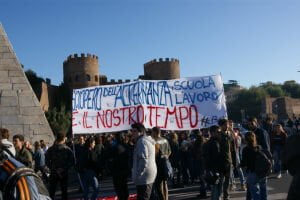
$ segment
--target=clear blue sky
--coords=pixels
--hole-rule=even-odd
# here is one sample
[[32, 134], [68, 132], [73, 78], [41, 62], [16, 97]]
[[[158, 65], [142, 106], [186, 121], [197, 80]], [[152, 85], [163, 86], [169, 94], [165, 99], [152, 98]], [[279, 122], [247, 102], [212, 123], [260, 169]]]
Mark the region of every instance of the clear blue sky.
[[19, 59], [26, 69], [31, 68], [40, 76], [50, 78], [54, 84], [60, 84], [63, 78], [62, 69], [63, 62], [68, 55], [75, 53], [90, 53], [98, 55], [100, 62], [100, 73], [106, 75], [110, 78], [133, 79], [143, 73], [143, 64], [154, 58], [174, 57], [180, 59], [181, 77], [201, 76], [221, 73], [225, 82], [231, 79], [237, 80], [243, 86], [249, 87], [267, 81], [282, 83], [286, 80], [300, 80], [300, 73], [296, 73], [300, 68], [300, 1], [294, 0], [126, 0], [75, 0], [71, 1], [63, 0], [24, 0], [20, 1], [0, 0], [0, 21], [3, 25], [9, 37]]

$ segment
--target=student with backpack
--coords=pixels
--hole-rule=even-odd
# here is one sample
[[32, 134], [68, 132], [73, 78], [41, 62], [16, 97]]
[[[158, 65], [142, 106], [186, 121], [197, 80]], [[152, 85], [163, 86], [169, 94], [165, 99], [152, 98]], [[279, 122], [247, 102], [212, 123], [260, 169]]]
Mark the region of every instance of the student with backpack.
[[[259, 145], [269, 159], [272, 160], [272, 155], [270, 149], [270, 138], [268, 133], [263, 129], [259, 128], [259, 125], [257, 119], [254, 117], [250, 117], [248, 120], [248, 127], [250, 131], [254, 133], [256, 137], [257, 145]], [[267, 179], [264, 179], [259, 183], [261, 192], [263, 197], [266, 197], [262, 199], [266, 199], [267, 197], [267, 191], [266, 189]], [[249, 196], [249, 192], [247, 192], [247, 200], [249, 200], [252, 198]]]
[[270, 172], [271, 168], [271, 162], [260, 146], [257, 145], [257, 143], [256, 136], [254, 132], [248, 132], [245, 137], [246, 145], [247, 145], [243, 150], [242, 154], [242, 158], [240, 166], [246, 168], [246, 173], [248, 189], [250, 192], [251, 196], [253, 200], [267, 200], [267, 187], [266, 182], [267, 176]]

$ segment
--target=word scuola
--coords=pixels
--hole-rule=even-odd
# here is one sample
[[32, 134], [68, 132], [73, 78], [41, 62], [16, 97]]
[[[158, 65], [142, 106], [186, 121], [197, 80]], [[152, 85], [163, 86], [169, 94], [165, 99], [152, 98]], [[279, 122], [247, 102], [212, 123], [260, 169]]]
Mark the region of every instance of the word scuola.
[[72, 127], [81, 126], [86, 129], [93, 129], [112, 128], [135, 123], [141, 123], [149, 125], [151, 127], [157, 126], [161, 128], [167, 128], [170, 122], [173, 121], [177, 129], [184, 128], [185, 124], [192, 128], [198, 128], [200, 123], [198, 110], [195, 105], [181, 106], [175, 106], [171, 108], [151, 105], [145, 106], [140, 105], [138, 106], [134, 106], [103, 110], [99, 111], [88, 111], [80, 113], [76, 111], [72, 113]]

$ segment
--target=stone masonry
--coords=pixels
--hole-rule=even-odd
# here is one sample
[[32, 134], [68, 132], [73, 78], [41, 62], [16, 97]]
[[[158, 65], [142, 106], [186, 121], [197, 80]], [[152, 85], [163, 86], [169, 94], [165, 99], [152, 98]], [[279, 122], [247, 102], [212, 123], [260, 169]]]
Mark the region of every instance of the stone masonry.
[[52, 131], [42, 110], [40, 104], [33, 91], [17, 58], [2, 25], [0, 23], [0, 127], [8, 128], [11, 134], [10, 139], [11, 140], [13, 135], [18, 134], [24, 135], [25, 139], [28, 140], [32, 143], [41, 139], [42, 139], [51, 144], [54, 139]]

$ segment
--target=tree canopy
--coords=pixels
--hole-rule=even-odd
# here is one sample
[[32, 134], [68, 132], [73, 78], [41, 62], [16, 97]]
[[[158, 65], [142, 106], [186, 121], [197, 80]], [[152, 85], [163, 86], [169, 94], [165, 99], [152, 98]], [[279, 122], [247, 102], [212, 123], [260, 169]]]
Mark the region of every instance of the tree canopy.
[[[291, 81], [287, 81], [282, 84], [277, 84], [269, 81], [262, 83], [258, 86], [253, 86], [248, 89], [245, 88], [240, 90], [236, 95], [236, 98], [232, 102], [228, 102], [227, 107], [229, 118], [236, 120], [241, 120], [241, 111], [243, 110], [246, 116], [260, 116], [262, 108], [262, 103], [263, 99], [267, 97], [271, 97], [276, 98], [285, 96], [295, 98], [300, 98], [300, 84], [293, 80]], [[232, 87], [236, 87], [236, 85], [232, 85]]]

